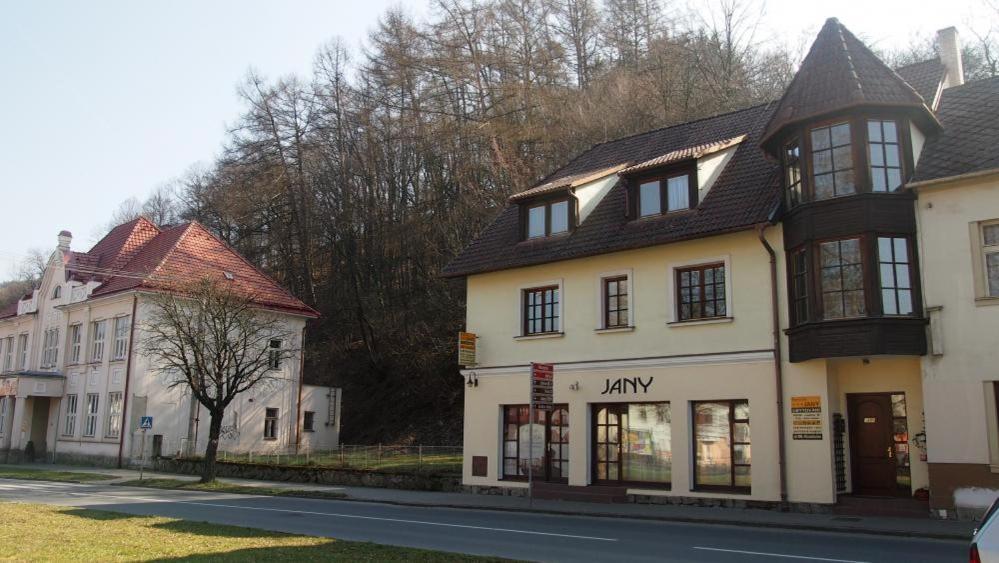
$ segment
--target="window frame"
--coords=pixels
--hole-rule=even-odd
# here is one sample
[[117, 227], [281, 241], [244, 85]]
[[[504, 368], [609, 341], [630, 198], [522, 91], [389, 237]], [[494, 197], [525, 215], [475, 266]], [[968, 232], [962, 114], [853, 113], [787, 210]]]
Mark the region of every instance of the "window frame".
[[[647, 220], [668, 215], [692, 211], [696, 209], [700, 203], [696, 160], [692, 160], [654, 172], [634, 176], [628, 180], [628, 209], [629, 217], [633, 220]], [[688, 206], [680, 209], [669, 209], [668, 180], [687, 175], [688, 189]], [[641, 215], [641, 185], [653, 182], [659, 182], [659, 212], [646, 215]]]
[[86, 407], [82, 437], [88, 438], [92, 438], [96, 437], [98, 424], [100, 403], [100, 393], [86, 393]]
[[995, 288], [995, 293], [990, 285], [988, 263], [988, 257], [994, 254], [999, 256], [999, 243], [990, 245], [986, 243], [985, 234], [986, 228], [993, 227], [999, 229], [999, 220], [979, 221], [977, 234], [980, 251], [979, 258], [982, 270], [982, 285], [983, 291], [981, 297], [988, 299], [999, 299], [999, 287]]
[[121, 434], [121, 424], [123, 416], [123, 394], [119, 391], [108, 392], [108, 402], [106, 416], [105, 438], [119, 438]]
[[[563, 313], [564, 296], [561, 282], [524, 287], [520, 289], [520, 314], [521, 320], [520, 337], [528, 337], [561, 334]], [[552, 308], [553, 312], [552, 322], [553, 330], [544, 330], [545, 319], [544, 308], [546, 303], [543, 299], [541, 305], [541, 319], [542, 331], [530, 332], [529, 327], [531, 319], [528, 313], [530, 307], [534, 307], [528, 304], [528, 293], [544, 293], [552, 290], [557, 293], [557, 301]]]
[[89, 337], [90, 346], [89, 347], [89, 363], [102, 363], [104, 359], [105, 346], [107, 339], [107, 319], [99, 319], [91, 322], [91, 329]]
[[75, 323], [68, 326], [68, 344], [67, 365], [75, 365], [80, 363], [82, 346], [82, 323]]
[[29, 334], [26, 332], [18, 334], [17, 347], [18, 345], [17, 353], [19, 357], [15, 358], [20, 366], [16, 369], [24, 370], [28, 370], [29, 340]]
[[[897, 128], [899, 141], [902, 187], [908, 182], [908, 176], [914, 168], [911, 133], [911, 120], [902, 111], [883, 109], [879, 111], [866, 111], [850, 114], [843, 114], [797, 126], [783, 137], [786, 143], [797, 139], [799, 143], [802, 185], [800, 200], [796, 205], [784, 198], [788, 209], [795, 209], [803, 205], [837, 200], [841, 198], [865, 194], [875, 194], [889, 196], [905, 192], [904, 188], [886, 192], [874, 192], [870, 169], [868, 121], [895, 121]], [[851, 142], [855, 189], [855, 193], [819, 200], [815, 199], [811, 135], [813, 129], [825, 127], [847, 121], [851, 128]], [[782, 188], [786, 195], [788, 188], [786, 172], [782, 172]], [[782, 164], [784, 156], [783, 152], [785, 144], [780, 145]]]
[[[682, 323], [715, 320], [729, 317], [728, 302], [728, 277], [727, 264], [723, 261], [691, 265], [674, 268], [674, 286], [676, 290], [674, 296], [674, 304], [676, 312], [676, 322]], [[695, 271], [700, 272], [698, 286], [700, 300], [696, 302], [701, 304], [703, 314], [705, 304], [711, 301], [714, 305], [716, 314], [709, 316], [703, 315], [695, 317], [691, 316], [684, 318], [682, 311], [682, 292], [684, 288], [682, 281], [682, 274]], [[705, 271], [721, 269], [725, 278], [721, 285], [723, 290], [721, 300], [715, 290], [714, 299], [708, 300], [706, 295]], [[717, 306], [719, 301], [723, 302], [725, 310], [724, 314], [717, 314]], [[719, 283], [714, 281], [710, 284], [717, 289]], [[693, 306], [693, 299], [689, 304]], [[690, 286], [691, 290], [696, 286]]]
[[[919, 316], [917, 308], [918, 298], [916, 294], [918, 285], [918, 272], [915, 267], [916, 256], [913, 237], [901, 234], [894, 234], [878, 233], [873, 237], [875, 246], [873, 254], [877, 267], [875, 271], [877, 278], [877, 302], [882, 316], [904, 318]], [[908, 268], [909, 288], [885, 287], [880, 267], [888, 262], [882, 262], [880, 252], [880, 239], [890, 239], [892, 247], [892, 258], [896, 258], [894, 254], [894, 241], [899, 238], [906, 241], [906, 260], [905, 264]], [[898, 291], [907, 289], [910, 293], [910, 302], [911, 312], [905, 314], [899, 313], [885, 313], [884, 290], [891, 290], [895, 295], [896, 312], [898, 308]], [[897, 275], [894, 275], [894, 268], [904, 263], [899, 262], [890, 262], [893, 266], [893, 274], [897, 281]]]
[[0, 436], [4, 436], [6, 428], [6, 416], [7, 418], [9, 396], [0, 396]]
[[[577, 210], [576, 206], [577, 200], [572, 194], [560, 193], [548, 197], [526, 201], [520, 204], [521, 226], [521, 241], [533, 241], [542, 240], [554, 236], [560, 236], [572, 232], [575, 228]], [[552, 232], [552, 207], [560, 203], [566, 203], [567, 225], [565, 231]], [[530, 237], [530, 211], [540, 207], [544, 207], [544, 234]]]
[[[868, 246], [870, 237], [864, 234], [818, 240], [814, 241], [812, 254], [813, 282], [816, 289], [815, 296], [815, 302], [816, 318], [821, 321], [831, 321], [861, 319], [876, 316], [875, 310], [872, 306], [872, 291], [871, 254]], [[846, 316], [826, 318], [824, 295], [831, 292], [825, 292], [822, 283], [822, 267], [821, 245], [834, 242], [842, 243], [850, 240], [857, 240], [860, 253], [860, 260], [857, 264], [861, 266], [861, 289], [863, 296], [864, 314], [857, 316]], [[841, 299], [846, 290], [840, 289]], [[840, 264], [841, 275], [844, 264]]]
[[284, 343], [282, 339], [273, 338], [268, 340], [268, 370], [280, 370], [282, 366], [282, 357], [281, 353]]
[[[869, 192], [874, 193], [892, 193], [901, 191], [905, 184], [906, 172], [905, 145], [903, 141], [903, 123], [900, 119], [881, 117], [867, 116], [863, 119], [864, 127], [863, 132], [867, 159], [866, 170], [869, 183]], [[896, 128], [896, 144], [898, 151], [898, 167], [888, 166], [887, 161], [887, 146], [893, 144], [884, 141], [884, 125], [887, 121], [894, 123]], [[885, 179], [886, 190], [882, 191], [874, 189], [874, 168], [880, 168]], [[888, 188], [888, 170], [897, 168], [899, 172], [900, 184], [894, 189]], [[876, 167], [870, 157], [874, 144], [880, 146], [883, 160], [883, 164]], [[872, 141], [870, 137], [870, 123], [878, 122], [882, 141]]]
[[66, 406], [64, 410], [64, 414], [62, 430], [62, 436], [75, 436], [76, 432], [76, 423], [79, 412], [79, 405], [78, 394], [66, 394]]
[[[833, 119], [811, 124], [805, 128], [805, 136], [808, 148], [807, 153], [807, 174], [812, 186], [811, 197], [810, 201], [817, 202], [833, 200], [862, 193], [861, 183], [858, 179], [858, 158], [857, 125], [854, 120], [847, 116], [841, 116], [837, 119]], [[822, 151], [829, 151], [831, 166], [830, 171], [821, 173], [822, 176], [828, 175], [832, 177], [833, 183], [832, 187], [833, 195], [827, 198], [816, 199], [815, 182], [816, 174], [814, 166], [816, 153]], [[836, 174], [848, 170], [853, 173], [853, 192], [837, 194]], [[834, 145], [832, 138], [832, 129], [843, 124], [849, 126], [849, 145]], [[829, 129], [830, 144], [828, 148], [815, 149], [812, 140], [812, 136], [814, 132], [823, 129]], [[838, 168], [834, 156], [836, 148], [849, 147], [851, 166], [847, 168]]]
[[[789, 209], [804, 203], [805, 176], [803, 166], [805, 160], [802, 154], [803, 143], [799, 135], [795, 135], [781, 145], [781, 160], [783, 173], [785, 200]], [[789, 155], [792, 146], [797, 151], [792, 164]], [[792, 166], [797, 178], [795, 182], [790, 181]]]
[[111, 344], [111, 361], [123, 361], [127, 359], [129, 348], [131, 321], [131, 315], [122, 315], [114, 318], [114, 323]]
[[[631, 276], [627, 273], [603, 276], [600, 277], [601, 300], [601, 316], [600, 329], [609, 330], [633, 327], [632, 315], [633, 311], [633, 297], [631, 289]], [[617, 283], [617, 292], [613, 297], [618, 297], [618, 307], [612, 311], [610, 305], [611, 296], [609, 289], [611, 283]], [[617, 313], [618, 317], [618, 323], [611, 324], [610, 317], [612, 312]], [[620, 305], [620, 297], [623, 295], [627, 298], [627, 304], [623, 309]], [[625, 312], [625, 322], [621, 322], [621, 311]], [[622, 295], [621, 291], [622, 285], [624, 290]]]
[[5, 337], [3, 369], [2, 371], [6, 373], [14, 370], [14, 345], [15, 339], [14, 335]]
[[[521, 451], [519, 434], [521, 426], [538, 424], [542, 427], [543, 443], [539, 446], [542, 451], [541, 468], [534, 475], [535, 481], [545, 481], [548, 477], [549, 445], [556, 443], [561, 446], [564, 442], [552, 442], [552, 414], [557, 410], [564, 410], [568, 411], [569, 405], [564, 403], [554, 403], [552, 410], [545, 411], [535, 408], [533, 413], [530, 412], [530, 404], [499, 404], [501, 425], [499, 440], [499, 469], [498, 473], [500, 481], [524, 482], [528, 481], [528, 474], [519, 474], [520, 468]], [[507, 426], [511, 423], [508, 415], [510, 410], [517, 410], [517, 438], [510, 440], [507, 436]], [[506, 470], [507, 461], [512, 460], [517, 468], [517, 474], [508, 474]], [[515, 456], [508, 456], [506, 446], [509, 442], [515, 444]], [[568, 458], [558, 458], [559, 462], [569, 462]], [[560, 478], [552, 480], [556, 482], [568, 482]], [[522, 416], [526, 412], [528, 416]]]
[[[675, 451], [673, 447], [674, 428], [672, 422], [674, 415], [672, 402], [667, 400], [637, 400], [626, 402], [602, 402], [589, 404], [590, 414], [591, 481], [595, 485], [630, 486], [646, 489], [672, 490], [674, 464], [672, 455]], [[659, 481], [644, 481], [629, 479], [624, 479], [624, 447], [628, 442], [624, 439], [629, 430], [623, 426], [621, 422], [622, 413], [630, 419], [629, 407], [632, 405], [669, 405], [670, 411], [670, 419], [669, 426], [671, 439], [670, 444], [670, 478], [669, 482]], [[618, 458], [616, 462], [618, 466], [618, 479], [598, 478], [598, 463], [615, 463], [611, 460], [599, 460], [598, 448], [612, 443], [608, 441], [600, 442], [598, 428], [602, 426], [610, 428], [611, 423], [599, 423], [598, 412], [600, 408], [617, 409], [615, 413], [618, 417]]]
[[[735, 461], [735, 445], [749, 445], [752, 451], [752, 411], [749, 399], [719, 399], [717, 400], [696, 400], [690, 402], [691, 414], [691, 441], [693, 465], [693, 470], [691, 476], [691, 491], [718, 492], [725, 492], [739, 494], [752, 494], [752, 463], [738, 465]], [[700, 457], [697, 436], [697, 404], [724, 403], [728, 404], [728, 414], [730, 474], [730, 485], [703, 485], [698, 483], [697, 465]], [[735, 485], [735, 470], [737, 466], [750, 466], [750, 486]], [[736, 442], [734, 429], [736, 423], [744, 423], [750, 426], [750, 442]], [[735, 409], [737, 403], [745, 403], [750, 410], [748, 418], [740, 419], [735, 418]]]
[[[787, 254], [788, 284], [789, 295], [788, 300], [790, 307], [790, 318], [792, 327], [808, 323], [811, 319], [810, 314], [811, 310], [810, 299], [814, 292], [811, 281], [812, 269], [809, 260], [809, 245], [805, 244], [790, 250]], [[802, 270], [798, 272], [796, 260], [799, 255], [801, 259]], [[804, 295], [798, 296], [796, 291], [800, 282]]]
[[[276, 441], [278, 438], [278, 423], [280, 416], [280, 408], [266, 407], [265, 412], [263, 436], [263, 439], [269, 441]], [[273, 417], [271, 414], [273, 411]]]
[[302, 423], [303, 427], [303, 431], [308, 432], [315, 432], [315, 411], [303, 411], [303, 419]]
[[58, 364], [59, 340], [59, 327], [49, 327], [43, 333], [43, 337], [42, 356], [40, 366], [42, 368], [55, 368]]

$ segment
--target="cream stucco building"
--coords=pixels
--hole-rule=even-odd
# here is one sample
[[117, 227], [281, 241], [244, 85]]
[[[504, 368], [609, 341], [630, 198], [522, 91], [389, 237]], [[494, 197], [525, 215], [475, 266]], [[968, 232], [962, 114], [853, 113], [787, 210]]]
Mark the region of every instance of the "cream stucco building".
[[[174, 380], [141, 354], [144, 322], [149, 318], [155, 293], [164, 290], [164, 282], [218, 274], [252, 293], [262, 311], [279, 317], [293, 337], [291, 342], [272, 341], [272, 345], [300, 349], [306, 321], [317, 314], [277, 285], [196, 222], [161, 229], [142, 218], [117, 226], [86, 253], [71, 250], [72, 235], [63, 231], [38, 288], [0, 313], [0, 460], [17, 461], [33, 456], [37, 460], [86, 461], [120, 465], [140, 459], [145, 442], [145, 458], [201, 453], [207, 443], [209, 419], [204, 409], [183, 387], [170, 387]], [[276, 361], [269, 378], [229, 406], [219, 450], [236, 452], [335, 447], [339, 438], [339, 390], [303, 384], [300, 360]], [[153, 416], [153, 427], [143, 440], [139, 422], [142, 416]]]
[[[540, 496], [682, 502], [753, 502], [863, 509], [866, 499], [892, 500], [890, 511], [925, 513], [938, 455], [987, 462], [968, 440], [996, 444], [995, 423], [986, 434], [986, 389], [996, 377], [977, 372], [939, 382], [966, 386], [960, 395], [932, 385], [934, 365], [952, 357], [927, 355], [927, 325], [939, 313], [933, 255], [957, 260], [947, 245], [961, 239], [968, 250], [969, 222], [991, 221], [996, 215], [978, 205], [994, 198], [967, 189], [967, 206], [979, 214], [950, 217], [961, 233], [926, 244], [917, 231], [917, 192], [907, 186], [922, 175], [922, 163], [949, 159], [948, 115], [972, 108], [954, 93], [964, 87], [954, 29], [940, 31], [940, 57], [893, 71], [835, 19], [827, 21], [782, 100], [596, 145], [529, 190], [515, 195], [496, 220], [447, 267], [446, 275], [466, 278], [468, 331], [478, 336], [475, 364], [465, 366], [465, 482], [468, 486], [524, 490], [530, 472]], [[529, 414], [531, 363], [554, 363], [554, 406]], [[967, 413], [981, 422], [979, 433], [946, 443], [958, 419], [932, 424], [969, 400], [977, 403]], [[988, 330], [975, 341], [954, 345], [953, 363], [983, 362]], [[993, 310], [973, 298], [966, 303], [967, 316]], [[994, 80], [982, 86], [994, 104], [999, 90]], [[924, 207], [919, 189], [918, 229], [928, 221]], [[934, 506], [953, 507], [942, 495]]]

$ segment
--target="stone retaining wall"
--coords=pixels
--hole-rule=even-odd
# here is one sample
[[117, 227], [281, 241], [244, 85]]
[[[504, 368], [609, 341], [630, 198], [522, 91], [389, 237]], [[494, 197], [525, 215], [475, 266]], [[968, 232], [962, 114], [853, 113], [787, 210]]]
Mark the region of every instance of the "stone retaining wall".
[[[218, 477], [225, 477], [284, 482], [312, 483], [316, 484], [383, 488], [428, 491], [457, 492], [462, 490], [459, 475], [450, 475], [411, 473], [396, 473], [365, 470], [341, 469], [305, 466], [285, 466], [262, 464], [223, 462], [219, 461], [216, 466]], [[201, 473], [201, 460], [189, 460], [159, 459], [151, 462], [150, 469], [154, 471], [196, 475]]]

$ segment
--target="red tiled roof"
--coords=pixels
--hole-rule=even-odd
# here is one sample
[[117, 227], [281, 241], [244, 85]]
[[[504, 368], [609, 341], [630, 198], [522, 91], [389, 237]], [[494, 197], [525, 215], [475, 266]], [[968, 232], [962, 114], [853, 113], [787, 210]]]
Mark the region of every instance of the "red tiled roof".
[[118, 274], [112, 275], [92, 293], [94, 297], [135, 289], [161, 291], [174, 289], [178, 283], [206, 277], [226, 279], [225, 274], [230, 274], [234, 285], [260, 306], [292, 312], [312, 317], [318, 316], [317, 312], [295, 297], [197, 222], [189, 222], [159, 231], [157, 235], [146, 242], [134, 252]]
[[115, 227], [86, 253], [70, 252], [67, 263], [67, 276], [80, 281], [101, 280], [106, 278], [105, 271], [121, 269], [146, 244], [160, 233], [160, 229], [146, 218], [140, 217]]

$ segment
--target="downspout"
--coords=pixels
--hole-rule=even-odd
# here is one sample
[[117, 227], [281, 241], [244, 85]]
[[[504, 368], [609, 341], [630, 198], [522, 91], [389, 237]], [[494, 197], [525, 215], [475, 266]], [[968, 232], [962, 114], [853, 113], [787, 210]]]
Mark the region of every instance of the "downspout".
[[779, 483], [781, 503], [787, 503], [786, 454], [785, 427], [783, 405], [783, 381], [778, 290], [777, 257], [776, 252], [765, 237], [765, 230], [769, 224], [762, 223], [757, 226], [757, 234], [760, 241], [769, 255], [771, 287], [772, 332], [773, 344], [775, 384], [777, 399], [777, 413], [779, 464]]
[[301, 343], [300, 362], [299, 375], [298, 396], [296, 409], [295, 428], [295, 444], [296, 454], [299, 450], [301, 437], [301, 407], [304, 379], [304, 359], [305, 337], [306, 327], [303, 325], [301, 337]]
[[133, 295], [133, 303], [132, 305], [128, 355], [126, 363], [125, 385], [124, 388], [122, 410], [122, 416], [117, 466], [120, 469], [123, 465], [123, 448], [127, 426], [128, 415], [129, 393], [131, 374], [132, 359], [135, 342], [135, 327], [137, 323], [136, 317], [137, 303], [137, 295]]

